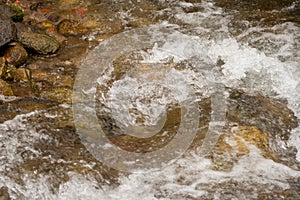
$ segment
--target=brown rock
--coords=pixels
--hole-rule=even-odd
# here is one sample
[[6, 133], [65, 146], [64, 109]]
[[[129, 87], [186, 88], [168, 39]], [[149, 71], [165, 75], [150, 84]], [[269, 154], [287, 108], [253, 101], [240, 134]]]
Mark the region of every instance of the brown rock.
[[6, 81], [0, 79], [0, 94], [3, 95], [8, 96], [12, 96], [14, 95], [12, 90], [9, 84], [5, 82]]
[[9, 64], [15, 66], [19, 66], [23, 64], [27, 60], [28, 54], [26, 50], [19, 44], [17, 42], [17, 44], [8, 48], [5, 52], [4, 56], [6, 60], [7, 64]]
[[67, 75], [63, 75], [55, 73], [50, 73], [43, 71], [34, 71], [32, 74], [32, 78], [37, 82], [46, 82], [52, 85], [52, 86], [59, 87], [72, 87], [74, 81], [72, 77]]
[[8, 192], [8, 188], [6, 187], [1, 187], [0, 190], [0, 200], [11, 200], [11, 199]]
[[64, 35], [68, 35], [75, 36], [85, 34], [88, 30], [80, 23], [76, 21], [67, 20], [63, 20], [58, 26], [58, 32]]
[[37, 26], [38, 28], [43, 30], [47, 29], [55, 27], [54, 26], [54, 24], [52, 22], [48, 21], [43, 21], [37, 24]]
[[4, 57], [0, 57], [0, 78], [4, 77], [4, 76], [6, 72], [5, 58]]
[[26, 82], [30, 80], [31, 78], [31, 71], [29, 69], [25, 68], [19, 68], [17, 69], [13, 71], [12, 70], [12, 75], [15, 81], [19, 81]]
[[53, 87], [51, 91], [42, 91], [41, 93], [41, 97], [47, 99], [62, 103], [71, 103], [72, 101], [72, 90], [70, 88], [66, 87], [55, 87], [54, 89]]
[[231, 170], [235, 162], [243, 156], [248, 155], [250, 152], [249, 146], [254, 145], [261, 151], [263, 156], [267, 158], [272, 159], [278, 162], [278, 159], [269, 144], [269, 139], [268, 135], [260, 130], [254, 126], [241, 126], [237, 127], [231, 127], [232, 129], [220, 137], [219, 141], [212, 152], [212, 157], [213, 163], [212, 168], [215, 170], [219, 170], [226, 171]]

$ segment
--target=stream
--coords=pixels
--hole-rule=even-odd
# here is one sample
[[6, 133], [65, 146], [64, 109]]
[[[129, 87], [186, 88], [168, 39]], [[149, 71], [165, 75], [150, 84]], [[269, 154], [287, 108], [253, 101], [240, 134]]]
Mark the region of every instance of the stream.
[[[150, 2], [158, 6], [150, 9], [154, 16], [145, 14], [137, 27], [131, 27], [105, 38], [98, 30], [82, 36], [82, 40], [89, 41], [98, 40], [98, 44], [88, 49], [86, 54], [72, 71], [74, 84], [70, 96], [71, 102], [58, 102], [45, 98], [0, 96], [0, 110], [4, 113], [0, 120], [0, 200], [14, 199], [85, 200], [115, 200], [119, 199], [132, 200], [214, 199], [218, 200], [235, 199], [300, 199], [300, 50], [299, 1], [290, 1], [285, 6], [278, 1], [264, 1], [266, 5], [253, 1], [237, 1], [205, 0], [199, 1], [159, 0]], [[128, 10], [118, 11], [123, 24], [128, 24], [132, 16]], [[160, 19], [147, 25], [149, 17]], [[135, 6], [145, 1], [129, 1]], [[114, 0], [116, 4], [127, 4], [120, 0]], [[98, 5], [99, 1], [88, 1], [92, 5]], [[37, 109], [26, 109], [32, 105]]]

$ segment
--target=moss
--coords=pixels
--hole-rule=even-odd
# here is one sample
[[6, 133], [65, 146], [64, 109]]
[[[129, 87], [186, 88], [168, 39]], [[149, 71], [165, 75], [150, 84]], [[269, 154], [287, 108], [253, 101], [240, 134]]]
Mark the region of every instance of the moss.
[[21, 22], [23, 21], [24, 13], [23, 9], [19, 6], [15, 4], [11, 4], [10, 7], [13, 13], [13, 15], [11, 17], [14, 22]]

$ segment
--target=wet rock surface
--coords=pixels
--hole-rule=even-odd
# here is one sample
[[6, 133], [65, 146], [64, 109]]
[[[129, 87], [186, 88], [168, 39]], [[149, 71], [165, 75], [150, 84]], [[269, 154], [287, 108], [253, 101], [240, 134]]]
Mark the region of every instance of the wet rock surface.
[[291, 21], [299, 23], [299, 13], [300, 5], [298, 1], [289, 0], [285, 1], [275, 0], [257, 0], [253, 1], [249, 0], [244, 0], [240, 1], [236, 0], [228, 0], [224, 1], [220, 0], [216, 0], [216, 5], [223, 7], [228, 11], [238, 11], [238, 13], [234, 14], [236, 20], [248, 20], [253, 23], [259, 23], [264, 26], [264, 25], [268, 26], [280, 23], [286, 21]]
[[7, 64], [10, 65], [16, 66], [16, 67], [21, 65], [24, 64], [27, 59], [28, 55], [27, 51], [19, 44], [17, 43], [7, 48], [4, 54], [5, 59]]
[[0, 200], [11, 200], [11, 199], [8, 192], [8, 188], [6, 187], [1, 187], [0, 190]]

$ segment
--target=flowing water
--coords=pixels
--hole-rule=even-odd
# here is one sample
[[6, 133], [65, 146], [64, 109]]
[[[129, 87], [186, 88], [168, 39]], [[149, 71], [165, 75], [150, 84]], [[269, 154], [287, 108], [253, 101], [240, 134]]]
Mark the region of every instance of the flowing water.
[[[222, 1], [161, 1], [169, 6], [154, 12], [158, 16], [168, 16], [157, 23], [142, 28], [128, 30], [103, 41], [89, 53], [79, 67], [74, 86], [73, 104], [60, 104], [38, 100], [27, 99], [47, 106], [43, 109], [17, 116], [0, 124], [0, 186], [7, 190], [11, 199], [167, 199], [300, 199], [300, 193], [300, 45], [300, 28], [297, 19], [298, 0], [286, 5], [275, 4], [263, 11], [264, 5], [249, 5], [231, 1], [224, 5]], [[16, 106], [25, 99], [1, 97], [6, 109], [16, 112]], [[128, 12], [122, 11], [123, 21], [131, 17]], [[260, 11], [248, 9], [256, 6], [262, 6]], [[291, 11], [291, 16], [278, 14]], [[256, 18], [258, 14], [263, 16], [259, 22]]]

